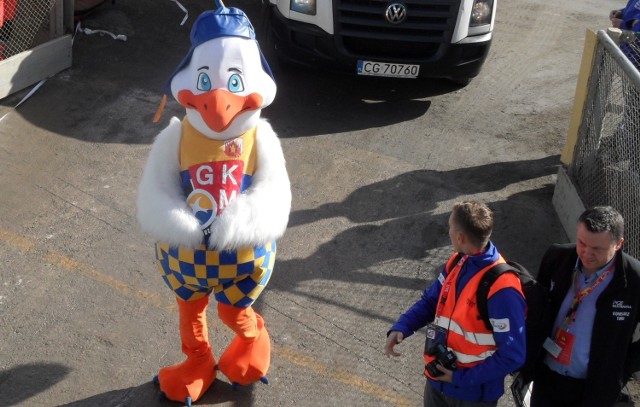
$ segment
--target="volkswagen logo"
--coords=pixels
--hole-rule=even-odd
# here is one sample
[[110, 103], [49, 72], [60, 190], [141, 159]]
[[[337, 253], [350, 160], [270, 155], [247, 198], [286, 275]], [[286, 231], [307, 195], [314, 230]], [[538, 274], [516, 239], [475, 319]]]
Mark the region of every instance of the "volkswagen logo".
[[400, 24], [406, 19], [407, 13], [405, 5], [398, 3], [393, 3], [387, 7], [385, 14], [385, 17], [388, 22], [392, 24]]

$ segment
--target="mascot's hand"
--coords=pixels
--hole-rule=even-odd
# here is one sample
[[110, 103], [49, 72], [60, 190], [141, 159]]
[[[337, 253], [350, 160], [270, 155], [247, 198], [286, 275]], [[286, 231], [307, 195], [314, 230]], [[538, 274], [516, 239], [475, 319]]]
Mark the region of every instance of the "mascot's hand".
[[171, 233], [167, 233], [161, 240], [166, 241], [172, 246], [183, 246], [192, 248], [196, 248], [203, 243], [203, 233], [198, 219], [192, 214], [191, 210], [187, 208], [183, 209], [177, 209], [177, 208], [170, 211], [169, 216], [171, 218], [169, 224], [174, 226]]
[[210, 232], [208, 240], [208, 248], [211, 250], [226, 250], [233, 249], [225, 240], [221, 238], [222, 233], [221, 232], [223, 228], [221, 226], [221, 218], [217, 218], [210, 227]]
[[239, 206], [238, 201], [245, 197], [240, 196], [229, 204], [220, 216], [215, 220], [211, 226], [208, 244], [209, 249], [218, 250], [232, 250], [247, 246], [252, 246], [258, 244], [252, 237], [253, 228], [245, 222], [245, 218], [240, 216], [238, 212]]

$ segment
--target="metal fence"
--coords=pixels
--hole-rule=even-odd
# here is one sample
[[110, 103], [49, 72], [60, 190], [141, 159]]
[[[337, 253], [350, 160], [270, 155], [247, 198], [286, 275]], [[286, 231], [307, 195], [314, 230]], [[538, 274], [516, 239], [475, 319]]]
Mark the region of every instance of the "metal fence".
[[625, 218], [625, 241], [624, 250], [636, 258], [640, 258], [640, 74], [638, 70], [640, 58], [640, 41], [635, 33], [624, 32], [613, 38], [603, 30], [597, 34], [597, 45], [591, 72], [588, 82], [586, 99], [572, 161], [568, 166], [567, 171], [585, 207], [597, 205], [610, 205], [619, 210]]
[[61, 20], [59, 14], [60, 0], [0, 0], [0, 60], [5, 59], [42, 44], [60, 35]]

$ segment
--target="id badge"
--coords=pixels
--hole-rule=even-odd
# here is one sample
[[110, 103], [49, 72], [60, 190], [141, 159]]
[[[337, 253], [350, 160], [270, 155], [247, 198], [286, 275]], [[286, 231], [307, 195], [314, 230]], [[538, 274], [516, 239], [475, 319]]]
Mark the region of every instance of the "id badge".
[[557, 358], [561, 351], [561, 349], [551, 338], [547, 337], [544, 342], [543, 347], [549, 354], [555, 358]]
[[545, 340], [545, 347], [553, 358], [562, 364], [568, 366], [570, 363], [572, 353], [575, 340], [575, 336], [565, 330], [559, 329], [556, 340], [552, 341], [556, 346], [551, 348], [555, 351], [553, 353], [547, 349], [547, 343]]
[[447, 338], [447, 330], [444, 328], [434, 324], [429, 323], [426, 328], [426, 336], [424, 354], [429, 354], [432, 352], [429, 350], [433, 349], [436, 344], [442, 344], [446, 346]]

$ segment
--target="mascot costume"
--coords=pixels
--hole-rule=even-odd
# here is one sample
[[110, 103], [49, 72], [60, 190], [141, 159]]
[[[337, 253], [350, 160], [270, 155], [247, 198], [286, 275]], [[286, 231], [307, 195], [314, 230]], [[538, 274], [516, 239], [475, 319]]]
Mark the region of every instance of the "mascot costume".
[[[179, 312], [179, 327], [183, 353], [187, 356], [182, 363], [162, 368], [154, 379], [167, 398], [190, 405], [201, 397], [214, 382], [218, 370], [225, 374], [235, 387], [260, 380], [265, 383], [270, 361], [270, 341], [263, 318], [252, 309], [252, 305], [268, 282], [274, 265], [277, 239], [285, 233], [291, 205], [290, 185], [280, 142], [270, 125], [260, 117], [260, 111], [274, 100], [276, 88], [270, 69], [257, 43], [254, 30], [245, 13], [216, 1], [217, 9], [204, 12], [197, 18], [191, 31], [191, 48], [165, 85], [164, 96], [171, 94], [187, 111], [182, 121], [172, 117], [169, 125], [158, 135], [151, 148], [138, 191], [138, 218], [142, 229], [158, 241], [156, 248], [157, 265], [165, 282], [176, 294]], [[236, 335], [216, 364], [207, 329], [207, 310], [211, 293], [216, 297], [218, 316]]]

